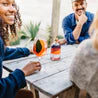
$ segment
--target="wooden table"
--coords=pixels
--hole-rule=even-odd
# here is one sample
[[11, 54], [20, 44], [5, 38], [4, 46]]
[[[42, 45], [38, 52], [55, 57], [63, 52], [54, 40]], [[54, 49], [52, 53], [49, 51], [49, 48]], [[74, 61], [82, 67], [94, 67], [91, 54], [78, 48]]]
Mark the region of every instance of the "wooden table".
[[[73, 97], [74, 95], [72, 94], [76, 94], [73, 92], [75, 92], [75, 88], [73, 88], [73, 85], [69, 78], [69, 71], [70, 65], [75, 54], [77, 45], [63, 45], [61, 48], [61, 60], [57, 61], [51, 61], [50, 58], [50, 49], [48, 49], [48, 51], [46, 55], [42, 57], [40, 61], [42, 65], [42, 67], [41, 71], [37, 72], [35, 72], [35, 73], [31, 75], [26, 77], [27, 82], [30, 84], [31, 89], [34, 88], [36, 93], [35, 93], [37, 98], [39, 98], [39, 96], [37, 91], [39, 91], [48, 96], [51, 98], [55, 98], [57, 96], [60, 98], [65, 98], [64, 96], [67, 96], [65, 97], [68, 98], [75, 98]], [[34, 55], [30, 55], [30, 56], [18, 59], [6, 61], [3, 62], [4, 68], [9, 71], [13, 71], [18, 68], [21, 69], [30, 61], [36, 61], [39, 59]], [[67, 93], [67, 94], [64, 93], [68, 92]], [[68, 94], [69, 91], [69, 96]]]

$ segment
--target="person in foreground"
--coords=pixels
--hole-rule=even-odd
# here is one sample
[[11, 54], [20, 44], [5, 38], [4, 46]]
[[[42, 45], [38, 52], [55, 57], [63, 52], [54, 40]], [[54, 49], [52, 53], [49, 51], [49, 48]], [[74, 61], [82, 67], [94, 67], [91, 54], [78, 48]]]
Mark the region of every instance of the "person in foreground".
[[87, 4], [86, 0], [72, 0], [72, 8], [74, 12], [75, 13], [72, 13], [64, 18], [62, 24], [63, 29], [64, 33], [64, 35], [65, 39], [62, 39], [58, 41], [60, 44], [66, 44], [64, 43], [71, 44], [75, 44], [79, 43], [88, 38], [89, 38], [88, 30], [93, 20], [94, 15], [91, 13], [86, 11], [87, 5]]
[[9, 74], [9, 76], [5, 78], [2, 78], [2, 67], [3, 67], [2, 63], [4, 60], [15, 59], [21, 57], [27, 56], [31, 53], [30, 52], [27, 48], [15, 48], [17, 49], [7, 48], [6, 46], [8, 39], [9, 35], [9, 31], [14, 37], [16, 34], [16, 27], [19, 27], [21, 24], [20, 16], [16, 5], [14, 0], [0, 0], [0, 98], [14, 98], [16, 94], [17, 91], [22, 88], [26, 86], [26, 83], [25, 76], [27, 76], [33, 73], [34, 71], [42, 69], [41, 68], [41, 66], [39, 62], [31, 62], [26, 65], [22, 70], [18, 69], [17, 69]]
[[92, 37], [91, 38], [84, 41], [80, 44], [78, 48], [75, 56], [72, 62], [70, 69], [70, 77], [71, 81], [72, 81], [82, 90], [86, 90], [87, 92], [91, 97], [92, 98], [98, 98], [98, 11], [97, 11], [93, 22], [90, 28], [90, 34], [92, 34]]

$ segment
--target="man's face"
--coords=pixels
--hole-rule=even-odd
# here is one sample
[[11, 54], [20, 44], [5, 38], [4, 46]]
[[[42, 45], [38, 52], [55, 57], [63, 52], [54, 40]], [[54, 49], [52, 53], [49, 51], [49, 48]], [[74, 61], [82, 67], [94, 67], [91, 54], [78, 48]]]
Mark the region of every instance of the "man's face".
[[74, 10], [75, 14], [79, 15], [79, 16], [83, 13], [85, 13], [87, 6], [87, 4], [85, 0], [83, 1], [74, 1], [72, 4], [73, 12]]

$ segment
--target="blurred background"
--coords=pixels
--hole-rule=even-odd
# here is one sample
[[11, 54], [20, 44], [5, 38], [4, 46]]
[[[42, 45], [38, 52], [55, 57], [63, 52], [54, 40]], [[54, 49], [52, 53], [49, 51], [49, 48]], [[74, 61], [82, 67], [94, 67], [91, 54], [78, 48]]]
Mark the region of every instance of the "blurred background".
[[[30, 21], [34, 22], [32, 23], [37, 23], [41, 22], [40, 28], [45, 29], [46, 27], [51, 25], [52, 8], [52, 0], [16, 0], [17, 4], [18, 3], [20, 10], [23, 23], [24, 24], [26, 24]], [[73, 12], [72, 9], [72, 5], [71, 0], [61, 0], [60, 16], [59, 31], [60, 34], [63, 34], [62, 27], [62, 19], [67, 15], [72, 12]], [[98, 4], [98, 0], [87, 0], [88, 5], [87, 7], [87, 11], [91, 11], [89, 12], [95, 13], [98, 8], [97, 6]]]

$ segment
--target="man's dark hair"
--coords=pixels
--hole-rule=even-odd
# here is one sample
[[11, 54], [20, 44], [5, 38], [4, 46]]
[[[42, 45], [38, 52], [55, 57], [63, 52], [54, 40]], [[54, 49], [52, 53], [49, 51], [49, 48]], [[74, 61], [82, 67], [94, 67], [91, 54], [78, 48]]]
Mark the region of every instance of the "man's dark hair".
[[87, 0], [70, 0], [73, 2], [80, 2], [85, 1]]

